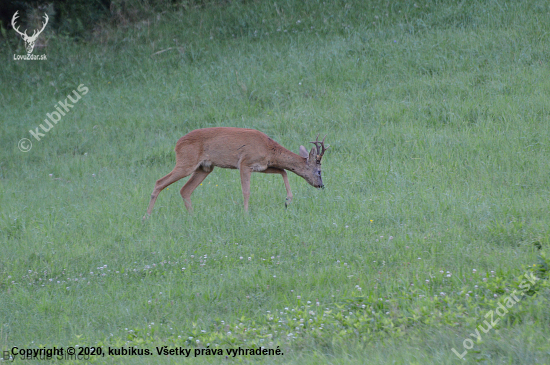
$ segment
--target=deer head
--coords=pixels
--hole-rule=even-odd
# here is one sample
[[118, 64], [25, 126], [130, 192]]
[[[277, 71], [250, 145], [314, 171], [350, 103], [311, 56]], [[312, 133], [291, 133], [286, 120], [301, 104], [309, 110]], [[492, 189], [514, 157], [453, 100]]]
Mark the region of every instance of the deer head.
[[27, 54], [31, 54], [34, 48], [36, 40], [47, 24], [49, 19], [46, 13], [44, 17], [45, 21], [41, 29], [37, 32], [37, 30], [34, 30], [32, 36], [28, 36], [26, 33], [27, 29], [23, 33], [18, 30], [18, 27], [15, 26], [15, 22], [18, 17], [18, 15], [17, 17], [18, 12], [17, 10], [13, 17], [11, 23], [14, 30], [19, 34], [20, 34], [23, 39], [25, 43]]
[[321, 160], [325, 152], [330, 145], [324, 146], [325, 135], [322, 141], [318, 141], [319, 134], [318, 134], [315, 142], [309, 142], [315, 145], [315, 148], [312, 148], [309, 154], [304, 146], [300, 146], [299, 152], [300, 156], [306, 159], [306, 164], [308, 172], [307, 176], [304, 177], [309, 184], [317, 188], [323, 188], [324, 186], [322, 179], [321, 172]]

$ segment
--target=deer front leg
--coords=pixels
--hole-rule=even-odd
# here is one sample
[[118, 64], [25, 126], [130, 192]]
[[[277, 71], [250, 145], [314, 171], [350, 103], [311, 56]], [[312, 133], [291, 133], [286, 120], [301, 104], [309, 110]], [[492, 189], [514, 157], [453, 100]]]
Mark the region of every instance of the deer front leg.
[[245, 212], [248, 212], [248, 205], [250, 193], [250, 179], [252, 171], [250, 167], [245, 165], [242, 161], [239, 164], [240, 175], [241, 179], [241, 183], [244, 201], [244, 208]]
[[280, 174], [282, 176], [285, 186], [287, 194], [286, 200], [285, 203], [285, 207], [286, 207], [292, 202], [293, 194], [292, 194], [287, 175], [286, 170], [272, 167], [269, 167], [265, 170], [261, 172], [266, 173]]

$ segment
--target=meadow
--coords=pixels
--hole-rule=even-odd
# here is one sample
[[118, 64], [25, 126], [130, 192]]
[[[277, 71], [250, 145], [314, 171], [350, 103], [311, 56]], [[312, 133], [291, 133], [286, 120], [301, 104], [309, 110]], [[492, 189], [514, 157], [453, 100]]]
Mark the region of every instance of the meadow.
[[[25, 54], [24, 44], [11, 29], [2, 31], [0, 85], [0, 351], [18, 348], [86, 347], [151, 349], [153, 356], [91, 356], [94, 363], [217, 363], [221, 362], [307, 364], [453, 364], [457, 363], [550, 364], [549, 257], [550, 148], [550, 4], [545, 1], [336, 1], [287, 1], [279, 2], [244, 1], [195, 6], [168, 6], [162, 11], [143, 6], [93, 28], [87, 39], [79, 40], [45, 29], [45, 46], [33, 52], [47, 55], [47, 61], [14, 61], [13, 54]], [[175, 162], [174, 145], [179, 138], [194, 129], [214, 126], [247, 127], [262, 131], [294, 153], [320, 132], [331, 146], [323, 158], [324, 190], [316, 190], [295, 174], [288, 173], [295, 200], [285, 209], [285, 189], [280, 175], [252, 174], [249, 215], [244, 213], [239, 171], [216, 168], [192, 195], [194, 213], [187, 213], [179, 193], [183, 180], [161, 192], [150, 219], [142, 221], [156, 180], [170, 172]], [[80, 84], [89, 89], [47, 133], [38, 127]], [[226, 355], [225, 349], [279, 349], [282, 355]], [[191, 349], [191, 357], [156, 355], [161, 347]], [[487, 332], [488, 312], [496, 313], [499, 303], [508, 309]], [[32, 141], [32, 149], [23, 153], [17, 146], [22, 137]], [[508, 301], [513, 292], [525, 294], [515, 304]], [[205, 350], [223, 350], [223, 356], [205, 354]], [[39, 141], [28, 131], [43, 131]]]

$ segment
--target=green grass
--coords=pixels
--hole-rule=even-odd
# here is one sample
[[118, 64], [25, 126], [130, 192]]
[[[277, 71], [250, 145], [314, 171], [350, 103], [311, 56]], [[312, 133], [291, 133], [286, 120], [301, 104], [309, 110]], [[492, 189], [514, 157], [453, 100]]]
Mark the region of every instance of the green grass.
[[[145, 347], [156, 353], [155, 346], [198, 348], [279, 347], [285, 355], [272, 357], [237, 356], [231, 361], [308, 364], [331, 363], [462, 364], [450, 348], [463, 352], [463, 340], [472, 337], [475, 346], [465, 357], [467, 363], [550, 363], [550, 331], [548, 271], [550, 176], [550, 83], [548, 76], [550, 57], [550, 6], [545, 1], [504, 2], [343, 2], [289, 1], [284, 3], [252, 2], [191, 8], [178, 7], [131, 22], [99, 26], [84, 44], [49, 31], [47, 49], [36, 49], [34, 54], [48, 53], [48, 61], [13, 61], [13, 54], [24, 54], [23, 44], [10, 30], [1, 46], [0, 96], [0, 349], [79, 346]], [[175, 141], [191, 130], [211, 126], [249, 127], [261, 130], [294, 152], [321, 132], [331, 146], [323, 160], [324, 191], [317, 191], [296, 175], [289, 176], [295, 201], [284, 209], [285, 189], [280, 176], [253, 174], [249, 215], [244, 214], [238, 171], [216, 169], [193, 194], [194, 214], [186, 213], [179, 191], [182, 181], [161, 192], [150, 220], [142, 222], [155, 181], [173, 169]], [[478, 342], [471, 335], [490, 311], [522, 282], [517, 278], [530, 271], [542, 280]], [[39, 142], [29, 134], [81, 83], [90, 90]], [[181, 357], [96, 357], [97, 362], [181, 363]], [[25, 136], [34, 142], [30, 152], [20, 152], [16, 143]], [[195, 362], [221, 362], [226, 356], [196, 357]]]

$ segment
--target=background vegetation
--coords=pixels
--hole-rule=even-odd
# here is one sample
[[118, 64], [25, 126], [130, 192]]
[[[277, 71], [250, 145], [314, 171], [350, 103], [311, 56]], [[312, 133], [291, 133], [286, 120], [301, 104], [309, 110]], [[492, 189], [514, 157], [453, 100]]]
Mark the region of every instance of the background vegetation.
[[[40, 38], [33, 54], [47, 54], [47, 61], [13, 61], [13, 54], [26, 54], [22, 40], [3, 23], [0, 76], [0, 347], [134, 346], [153, 349], [162, 345], [196, 348], [279, 347], [285, 355], [271, 358], [239, 356], [228, 361], [284, 363], [462, 363], [451, 350], [463, 351], [463, 339], [472, 338], [475, 346], [465, 357], [467, 363], [550, 363], [548, 264], [549, 227], [550, 47], [549, 3], [545, 1], [368, 1], [288, 1], [276, 2], [103, 2], [94, 10], [78, 10], [90, 18], [62, 16], [68, 5], [30, 6], [39, 20], [45, 10], [53, 21]], [[284, 208], [285, 189], [279, 176], [253, 174], [250, 215], [244, 215], [238, 172], [216, 169], [193, 194], [194, 214], [187, 214], [179, 193], [180, 182], [161, 193], [151, 219], [141, 223], [155, 181], [173, 169], [175, 141], [190, 130], [212, 126], [256, 127], [295, 152], [320, 131], [332, 146], [322, 162], [326, 190], [316, 191], [295, 175], [289, 177], [295, 198], [289, 209]], [[518, 284], [526, 271], [542, 278], [514, 308], [478, 342], [470, 335]], [[81, 83], [90, 90], [39, 142], [29, 134]], [[95, 358], [101, 362], [181, 362], [181, 357]], [[23, 154], [16, 145], [21, 138], [32, 139], [32, 150]], [[222, 357], [199, 357], [195, 362], [222, 362]]]

